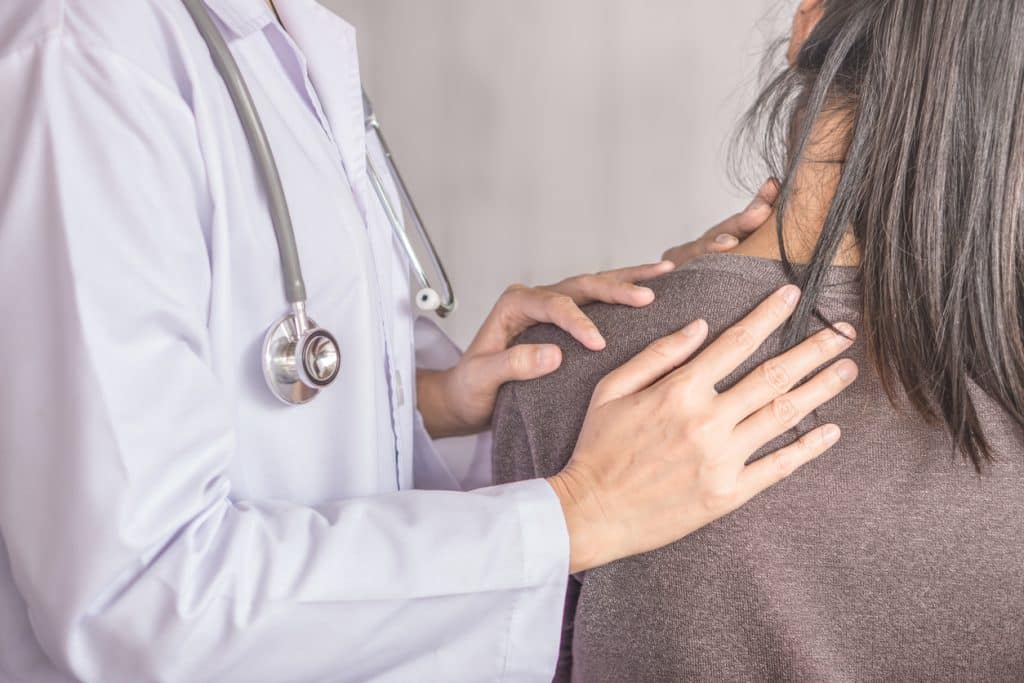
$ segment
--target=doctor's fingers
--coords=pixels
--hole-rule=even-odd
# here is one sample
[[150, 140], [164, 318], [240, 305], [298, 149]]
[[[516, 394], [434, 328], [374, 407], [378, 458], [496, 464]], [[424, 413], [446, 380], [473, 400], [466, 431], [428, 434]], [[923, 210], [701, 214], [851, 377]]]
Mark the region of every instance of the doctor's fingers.
[[673, 270], [674, 265], [670, 260], [662, 262], [573, 277], [543, 288], [569, 296], [579, 305], [595, 302], [600, 302], [641, 307], [650, 304], [655, 298], [652, 290], [634, 283], [653, 279]]
[[695, 359], [665, 378], [664, 382], [675, 382], [682, 381], [691, 386], [713, 386], [728, 376], [757, 350], [765, 340], [791, 316], [800, 298], [800, 289], [794, 285], [788, 285], [778, 290], [763, 301], [749, 314], [737, 323], [723, 332], [700, 353]]
[[709, 235], [716, 236], [724, 234], [732, 235], [742, 239], [754, 231], [770, 218], [780, 191], [780, 186], [777, 180], [770, 178], [762, 184], [752, 201], [744, 210], [735, 214], [708, 231]]
[[520, 333], [538, 323], [552, 323], [564, 329], [588, 348], [596, 350], [604, 348], [605, 342], [597, 328], [568, 295], [560, 294], [544, 288], [529, 288], [519, 283], [508, 287], [498, 300], [467, 349], [466, 355], [492, 354], [501, 352], [509, 348]]
[[473, 356], [466, 361], [472, 364], [466, 369], [473, 377], [478, 378], [488, 391], [496, 391], [501, 385], [511, 381], [523, 381], [539, 378], [552, 372], [560, 367], [562, 360], [562, 351], [556, 344], [524, 344], [515, 346], [500, 352]]
[[[734, 214], [710, 229], [702, 236], [701, 241], [706, 243], [708, 251], [725, 251], [734, 247], [763, 224], [770, 218], [779, 194], [780, 187], [777, 181], [773, 179], [769, 179], [761, 186], [753, 199], [744, 210]], [[731, 236], [731, 242], [722, 238]]]
[[[539, 323], [552, 323], [566, 332], [590, 350], [602, 350], [606, 343], [598, 328], [569, 295], [544, 287], [529, 288], [520, 286], [512, 286], [502, 296], [486, 325], [495, 322], [501, 327], [504, 337], [502, 348], [507, 347], [517, 335], [529, 327]], [[501, 349], [491, 348], [496, 351]]]
[[734, 435], [747, 452], [751, 453], [795, 427], [812, 412], [841, 393], [855, 381], [858, 375], [858, 366], [851, 360], [844, 358], [819, 373], [806, 383], [773, 401], [736, 426]]
[[742, 211], [733, 215], [709, 229], [698, 239], [670, 249], [663, 254], [662, 258], [674, 262], [676, 266], [680, 267], [706, 254], [725, 252], [734, 248], [751, 233], [769, 219], [778, 196], [779, 190], [778, 182], [772, 178], [765, 182], [749, 205]]
[[680, 366], [697, 350], [707, 337], [708, 327], [704, 320], [697, 320], [678, 331], [655, 341], [631, 359], [605, 376], [598, 384], [593, 393], [591, 406], [599, 406], [646, 389], [665, 375]]
[[836, 424], [826, 424], [803, 435], [794, 442], [744, 467], [737, 481], [735, 496], [730, 502], [730, 508], [735, 509], [746, 503], [755, 496], [786, 478], [797, 469], [826, 452], [840, 440], [841, 429]]
[[851, 346], [856, 336], [854, 328], [846, 323], [840, 323], [835, 326], [839, 333], [827, 328], [820, 331], [782, 354], [763, 363], [727, 391], [723, 392], [716, 400], [716, 409], [728, 413], [737, 423], [789, 391], [816, 368], [820, 368]]

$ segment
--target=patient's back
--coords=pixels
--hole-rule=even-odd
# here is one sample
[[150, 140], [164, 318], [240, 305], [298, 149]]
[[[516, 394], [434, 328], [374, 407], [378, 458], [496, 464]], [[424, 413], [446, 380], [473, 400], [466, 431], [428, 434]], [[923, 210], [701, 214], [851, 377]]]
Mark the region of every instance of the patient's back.
[[[799, 432], [828, 421], [843, 427], [843, 440], [832, 450], [737, 511], [671, 546], [588, 572], [582, 582], [571, 642], [574, 681], [711, 681], [1024, 680], [1024, 435], [987, 396], [976, 395], [977, 405], [998, 460], [981, 477], [951, 449], [949, 437], [908, 408], [893, 408], [859, 340], [848, 353], [863, 368], [858, 383], [797, 428]], [[729, 327], [786, 280], [780, 263], [744, 256], [718, 254], [652, 282], [658, 299], [645, 310], [594, 304], [587, 310], [609, 341], [605, 352], [589, 353], [552, 326], [529, 330], [521, 341], [558, 343], [564, 351], [564, 367], [547, 378], [505, 387], [495, 417], [495, 472], [501, 481], [553, 475], [569, 460], [596, 381], [654, 340], [699, 317], [708, 320], [713, 335]], [[849, 321], [862, 330], [856, 269], [833, 268], [820, 307], [830, 321]], [[781, 349], [777, 334], [724, 387]], [[768, 446], [765, 452], [795, 438], [795, 432]]]

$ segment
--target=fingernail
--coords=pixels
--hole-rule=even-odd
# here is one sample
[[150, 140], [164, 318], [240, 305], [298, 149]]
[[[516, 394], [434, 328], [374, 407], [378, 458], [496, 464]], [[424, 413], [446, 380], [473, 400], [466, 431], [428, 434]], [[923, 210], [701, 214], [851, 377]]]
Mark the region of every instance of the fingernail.
[[849, 382], [853, 380], [857, 377], [858, 371], [857, 364], [850, 360], [844, 360], [837, 364], [836, 369], [837, 375], [845, 382]]
[[787, 304], [791, 307], [795, 307], [800, 298], [800, 288], [795, 285], [787, 285], [779, 290], [779, 293]]
[[731, 235], [727, 234], [723, 234], [716, 237], [714, 241], [716, 244], [723, 245], [734, 246], [738, 244], [739, 240], [735, 237]]
[[707, 324], [703, 319], [699, 319], [688, 324], [682, 331], [683, 335], [689, 337], [695, 337], [700, 335]]
[[657, 264], [659, 269], [666, 270], [671, 270], [675, 269], [676, 265], [673, 261], [666, 259]]
[[536, 350], [535, 361], [538, 368], [543, 370], [552, 368], [558, 363], [558, 353], [553, 347], [542, 347]]
[[835, 329], [841, 334], [835, 334], [835, 342], [840, 345], [845, 346], [850, 346], [856, 338], [856, 331], [849, 323], [842, 322], [835, 325]]
[[822, 436], [825, 444], [830, 445], [836, 443], [841, 436], [841, 431], [839, 427], [833, 424], [834, 425], [828, 425], [824, 427]]
[[850, 339], [842, 335], [833, 333], [829, 343], [836, 349], [845, 349], [852, 345], [853, 341]]
[[852, 338], [856, 338], [856, 331], [854, 327], [848, 323], [844, 322], [840, 322], [835, 325], [836, 329], [846, 336]]
[[655, 299], [655, 295], [654, 291], [646, 287], [636, 286], [637, 298], [640, 303], [646, 304], [651, 302]]

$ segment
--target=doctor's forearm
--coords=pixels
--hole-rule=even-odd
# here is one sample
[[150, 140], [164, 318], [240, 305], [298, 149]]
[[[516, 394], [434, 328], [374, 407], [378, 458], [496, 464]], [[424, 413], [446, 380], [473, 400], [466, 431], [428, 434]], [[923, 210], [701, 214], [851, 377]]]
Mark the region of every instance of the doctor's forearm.
[[416, 390], [417, 407], [423, 419], [425, 428], [430, 436], [435, 439], [469, 435], [481, 431], [461, 421], [451, 408], [451, 371], [444, 371], [417, 369]]

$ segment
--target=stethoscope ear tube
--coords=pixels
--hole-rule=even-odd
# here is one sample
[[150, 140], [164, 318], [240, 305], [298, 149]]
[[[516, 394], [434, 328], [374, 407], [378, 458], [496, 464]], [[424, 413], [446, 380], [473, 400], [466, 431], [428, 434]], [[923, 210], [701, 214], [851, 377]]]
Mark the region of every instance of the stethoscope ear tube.
[[[306, 294], [292, 222], [280, 176], [271, 147], [249, 89], [235, 59], [201, 0], [182, 0], [206, 45], [234, 105], [266, 192], [281, 264], [285, 295], [293, 310], [272, 325], [264, 340], [262, 359], [263, 372], [270, 390], [283, 401], [294, 405], [308, 402], [337, 378], [341, 363], [340, 348], [335, 338], [306, 316]], [[406, 205], [419, 238], [428, 251], [433, 266], [444, 284], [444, 298], [434, 289], [406, 234], [399, 211], [392, 205], [381, 177], [367, 154], [368, 177], [392, 228], [404, 248], [421, 287], [416, 296], [416, 305], [423, 310], [434, 310], [441, 318], [455, 310], [456, 302], [451, 283], [379, 128], [370, 100], [363, 91], [367, 131], [375, 136], [383, 152], [389, 170], [396, 183], [401, 201]]]
[[431, 239], [416, 205], [400, 172], [376, 118], [372, 103], [364, 89], [363, 100], [367, 133], [375, 138], [381, 149], [390, 174], [394, 181], [401, 201], [408, 209], [407, 216], [415, 229], [419, 240], [426, 248], [432, 267], [440, 278], [443, 289], [440, 293], [432, 284], [408, 237], [399, 212], [392, 204], [381, 177], [369, 155], [367, 157], [367, 169], [370, 182], [398, 240], [402, 245], [421, 288], [415, 296], [417, 307], [426, 311], [433, 310], [442, 319], [456, 310], [457, 302], [453, 287], [437, 250]]

